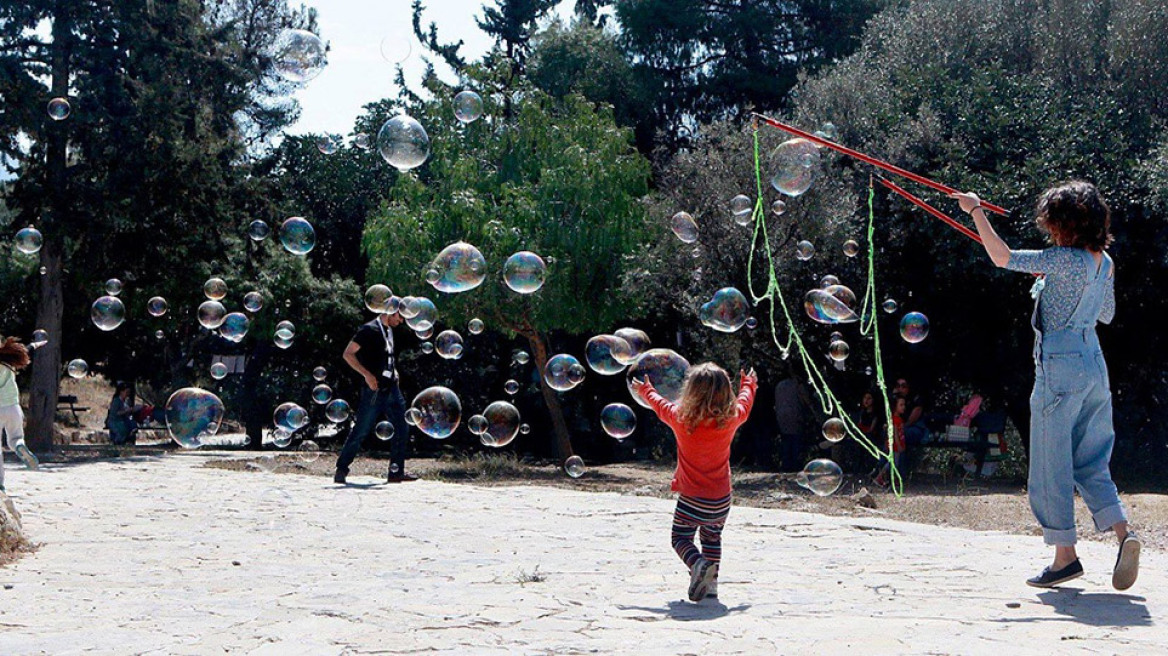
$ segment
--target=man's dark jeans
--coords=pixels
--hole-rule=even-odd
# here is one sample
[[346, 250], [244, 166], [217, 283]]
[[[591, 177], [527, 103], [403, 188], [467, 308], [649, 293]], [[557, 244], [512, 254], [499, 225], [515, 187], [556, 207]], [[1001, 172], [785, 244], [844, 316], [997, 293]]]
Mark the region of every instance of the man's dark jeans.
[[398, 385], [394, 383], [380, 387], [376, 393], [367, 387], [363, 387], [355, 421], [343, 447], [336, 465], [338, 471], [347, 474], [362, 444], [378, 422], [385, 418], [392, 422], [395, 430], [390, 443], [390, 475], [403, 475], [405, 470], [404, 466], [408, 447], [408, 426], [405, 420], [406, 403]]

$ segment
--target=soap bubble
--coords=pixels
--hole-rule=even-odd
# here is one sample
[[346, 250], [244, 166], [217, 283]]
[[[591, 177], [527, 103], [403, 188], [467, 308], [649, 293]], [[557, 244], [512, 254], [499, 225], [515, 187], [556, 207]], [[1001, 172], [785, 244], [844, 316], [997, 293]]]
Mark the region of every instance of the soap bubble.
[[392, 422], [388, 421], [381, 421], [374, 427], [374, 434], [376, 438], [382, 441], [387, 441], [393, 438], [395, 432], [395, 428]]
[[209, 300], [220, 301], [225, 298], [228, 292], [227, 284], [220, 278], [214, 277], [207, 280], [203, 287], [204, 293]]
[[833, 331], [829, 337], [829, 343], [834, 343], [843, 339], [843, 334], [838, 331]]
[[692, 249], [691, 254], [692, 258], [696, 259], [701, 257], [702, 251], [699, 246], [696, 246]]
[[577, 375], [572, 374], [575, 367], [584, 368], [574, 356], [567, 354], [557, 354], [547, 361], [544, 372], [544, 378], [549, 387], [558, 391], [566, 391], [572, 389], [582, 380], [582, 375], [576, 381]]
[[749, 317], [746, 322], [745, 325], [748, 329], [753, 330], [758, 327], [758, 320], [754, 317]]
[[367, 308], [372, 312], [380, 314], [389, 313], [390, 307], [390, 300], [393, 295], [389, 287], [382, 284], [374, 284], [367, 289], [364, 296], [364, 301]]
[[277, 428], [281, 428], [290, 432], [294, 432], [307, 425], [309, 418], [308, 412], [304, 408], [293, 402], [286, 402], [279, 405], [275, 410], [273, 416], [273, 422]]
[[489, 446], [502, 447], [511, 443], [519, 432], [521, 423], [519, 410], [511, 403], [504, 401], [496, 401], [487, 406], [483, 413], [487, 423], [483, 435], [490, 438]]
[[411, 405], [411, 409], [416, 410], [415, 419], [415, 424], [420, 431], [436, 439], [444, 439], [450, 436], [457, 428], [461, 419], [461, 404], [457, 395], [450, 389], [440, 386], [434, 386], [424, 390], [415, 397]]
[[418, 419], [421, 417], [421, 412], [415, 408], [410, 407], [405, 414], [405, 420], [408, 425], [413, 426], [417, 426]]
[[233, 312], [226, 315], [220, 329], [220, 335], [224, 338], [235, 343], [241, 342], [246, 335], [249, 329], [250, 321], [246, 315], [240, 312]]
[[820, 126], [819, 131], [823, 134], [823, 138], [834, 142], [838, 137], [838, 132], [836, 126], [830, 122], [826, 122]]
[[290, 217], [281, 225], [279, 237], [282, 244], [289, 253], [296, 255], [305, 255], [315, 247], [315, 231], [311, 224], [305, 219], [301, 217]]
[[[482, 435], [486, 432], [488, 425], [488, 421], [485, 416], [479, 414], [471, 417], [467, 422], [467, 429], [473, 434], [478, 435]], [[490, 440], [486, 439], [480, 441], [485, 445], [492, 445]]]
[[445, 359], [458, 359], [462, 356], [464, 348], [463, 339], [460, 334], [453, 330], [445, 330], [440, 333], [435, 340], [435, 349], [440, 356]]
[[243, 305], [246, 310], [252, 313], [257, 313], [263, 308], [263, 297], [261, 293], [256, 291], [252, 291], [245, 294], [243, 301]]
[[566, 460], [563, 466], [565, 471], [571, 478], [575, 479], [581, 477], [585, 472], [585, 465], [583, 460], [580, 456], [573, 455]]
[[584, 366], [580, 364], [574, 364], [569, 366], [567, 376], [570, 383], [577, 385], [583, 381], [586, 375], [586, 370]]
[[929, 322], [927, 317], [923, 314], [919, 312], [910, 312], [903, 316], [900, 322], [900, 334], [905, 341], [911, 343], [918, 343], [922, 341], [927, 337], [929, 330]]
[[210, 367], [210, 373], [213, 379], [217, 380], [221, 380], [227, 376], [228, 372], [227, 366], [222, 362], [215, 362]]
[[837, 443], [843, 440], [846, 436], [846, 426], [842, 419], [835, 417], [831, 417], [823, 424], [822, 431], [823, 437], [827, 440], [833, 443]]
[[409, 35], [408, 26], [406, 30], [399, 30], [383, 38], [379, 47], [381, 57], [386, 61], [393, 64], [404, 62], [411, 54], [413, 49], [412, 40]]
[[43, 244], [43, 234], [33, 226], [29, 226], [18, 231], [15, 237], [15, 244], [17, 249], [26, 254], [34, 254], [40, 251]]
[[847, 358], [850, 352], [850, 347], [843, 339], [830, 343], [829, 352], [829, 357], [836, 362], [842, 362]]
[[420, 348], [424, 354], [430, 354], [434, 352], [435, 348], [433, 344], [429, 341], [425, 341], [420, 344]]
[[882, 307], [885, 312], [890, 314], [896, 312], [899, 306], [896, 300], [889, 298], [882, 303]]
[[166, 314], [168, 310], [168, 303], [164, 297], [156, 296], [149, 299], [147, 303], [147, 312], [154, 317], [160, 317]]
[[309, 31], [296, 29], [286, 29], [276, 39], [273, 46], [273, 58], [275, 69], [278, 75], [288, 81], [298, 83], [304, 83], [318, 76], [327, 64], [326, 47], [319, 37]]
[[67, 372], [70, 377], [76, 379], [83, 378], [88, 372], [88, 365], [86, 361], [82, 359], [73, 359], [67, 365]]
[[546, 265], [543, 259], [537, 254], [527, 251], [520, 251], [510, 256], [506, 261], [503, 268], [503, 280], [511, 290], [521, 294], [530, 294], [536, 292], [543, 286], [546, 276]]
[[601, 412], [601, 425], [605, 433], [619, 440], [624, 439], [634, 432], [636, 425], [636, 416], [634, 412], [629, 406], [618, 403], [614, 403], [606, 406]]
[[514, 358], [515, 362], [521, 365], [526, 364], [530, 358], [529, 354], [525, 351], [520, 350], [515, 354]]
[[838, 490], [843, 482], [843, 474], [841, 469], [834, 461], [827, 459], [817, 459], [808, 463], [802, 471], [797, 474], [796, 481], [800, 486], [804, 487], [819, 496], [829, 496]]
[[[833, 285], [825, 289], [814, 289], [805, 294], [804, 307], [809, 317], [818, 322], [827, 324], [850, 323], [860, 320], [852, 308], [856, 299], [849, 289], [840, 285]], [[850, 293], [850, 304], [846, 301]], [[841, 290], [847, 290], [846, 294]]]
[[771, 185], [781, 193], [794, 197], [801, 195], [809, 189], [818, 175], [820, 157], [817, 146], [812, 142], [802, 138], [795, 138], [782, 143], [771, 153], [770, 164], [775, 173], [771, 180]]
[[[753, 203], [749, 197], [743, 194], [739, 194], [732, 198], [730, 202], [730, 210], [735, 217], [749, 217], [753, 208]], [[742, 223], [737, 218], [736, 221]]]
[[341, 423], [348, 419], [351, 413], [351, 408], [349, 403], [342, 399], [335, 399], [327, 404], [325, 411], [326, 416], [331, 423]]
[[428, 340], [433, 336], [434, 332], [434, 327], [430, 326], [429, 328], [415, 332], [416, 337], [420, 340]]
[[305, 440], [298, 446], [298, 456], [301, 461], [306, 464], [311, 464], [317, 461], [321, 454], [320, 446], [315, 442], [311, 440]]
[[47, 267], [45, 266], [41, 266], [39, 270], [40, 275], [42, 275], [42, 276], [47, 274]]
[[520, 433], [525, 435], [530, 433], [531, 429], [530, 425], [529, 425], [525, 423], [520, 426]]
[[60, 97], [55, 97], [50, 100], [47, 105], [47, 111], [50, 118], [55, 121], [60, 121], [66, 119], [71, 113], [71, 104], [66, 98]]
[[734, 287], [726, 287], [716, 292], [713, 298], [701, 306], [699, 313], [699, 319], [703, 325], [720, 332], [732, 333], [740, 329], [746, 322], [749, 315], [749, 303], [744, 295]]
[[165, 338], [165, 333], [161, 330], [156, 330], [155, 335], [156, 339], [161, 340]]
[[440, 291], [450, 293], [457, 293], [471, 290], [479, 286], [486, 277], [486, 260], [480, 251], [474, 246], [465, 242], [459, 241], [444, 248], [429, 264], [427, 275], [427, 282]]
[[[651, 341], [648, 335], [644, 331], [633, 328], [622, 328], [614, 332], [615, 336], [624, 340], [629, 344], [630, 350], [629, 356], [623, 360], [618, 359], [618, 362], [625, 365], [632, 364], [641, 354], [650, 349], [651, 345]], [[623, 354], [618, 352], [614, 354], [614, 358]]]
[[94, 302], [91, 308], [91, 320], [101, 331], [112, 331], [121, 325], [125, 319], [125, 307], [121, 300], [114, 296], [107, 295], [99, 298]]
[[400, 299], [398, 307], [398, 313], [405, 319], [413, 318], [417, 313], [414, 307], [415, 297], [411, 296], [405, 296]]
[[696, 222], [690, 214], [681, 210], [672, 216], [671, 221], [671, 230], [683, 243], [693, 243], [698, 240], [699, 232]]
[[428, 159], [430, 154], [430, 140], [423, 126], [415, 119], [403, 114], [390, 119], [381, 127], [377, 137], [377, 149], [385, 161], [400, 171], [405, 171], [418, 167]]
[[295, 339], [291, 337], [284, 338], [277, 334], [273, 338], [273, 342], [278, 348], [283, 349], [287, 349], [291, 347]]
[[838, 277], [830, 274], [823, 276], [820, 280], [820, 287], [825, 289], [834, 285], [839, 285], [840, 281]]
[[260, 242], [266, 239], [271, 234], [271, 228], [265, 221], [256, 219], [249, 224], [248, 231], [248, 235], [250, 239], [256, 242]]
[[294, 324], [289, 320], [282, 320], [276, 325], [275, 330], [276, 336], [286, 339], [291, 339], [295, 337], [296, 329]]
[[322, 366], [319, 366], [313, 369], [312, 375], [315, 381], [319, 382], [323, 382], [327, 377], [328, 373], [326, 368]]
[[796, 257], [801, 261], [808, 261], [814, 254], [815, 250], [813, 245], [810, 241], [802, 240], [796, 244]]
[[352, 143], [358, 149], [366, 151], [370, 149], [373, 145], [371, 137], [366, 133], [362, 132], [354, 135]]
[[423, 297], [413, 297], [410, 305], [412, 316], [406, 319], [407, 324], [411, 329], [416, 331], [427, 330], [433, 326], [437, 318], [437, 309], [433, 302], [427, 298]]
[[174, 392], [169, 398], [165, 406], [165, 416], [169, 433], [176, 443], [185, 448], [197, 448], [202, 444], [202, 439], [216, 434], [225, 413], [223, 402], [215, 395], [199, 388], [189, 387]]
[[457, 120], [463, 123], [469, 123], [474, 121], [481, 117], [483, 113], [483, 101], [480, 95], [473, 91], [466, 90], [460, 92], [454, 96], [453, 101], [454, 114]]
[[317, 148], [322, 154], [329, 155], [335, 154], [342, 145], [342, 141], [339, 136], [331, 135], [324, 135], [316, 138], [316, 144]]
[[38, 329], [33, 332], [31, 340], [31, 344], [44, 344], [48, 342], [48, 332], [42, 329]]
[[476, 318], [472, 318], [468, 323], [468, 331], [473, 335], [481, 334], [485, 328], [484, 322], [480, 319]]
[[843, 243], [843, 252], [848, 258], [854, 257], [860, 252], [859, 244], [855, 240], [849, 239]]
[[648, 378], [658, 393], [666, 399], [675, 403], [679, 401], [684, 383], [690, 364], [686, 359], [670, 349], [650, 349], [641, 355], [629, 369], [626, 378], [627, 387], [634, 400], [645, 408], [651, 407], [648, 403], [632, 390], [632, 380]]
[[514, 395], [518, 393], [520, 386], [518, 382], [513, 379], [509, 379], [504, 385], [504, 389], [506, 393], [510, 395]]
[[206, 301], [199, 306], [197, 313], [199, 323], [205, 328], [211, 330], [219, 328], [223, 323], [227, 314], [225, 307], [217, 301]]
[[330, 386], [322, 383], [313, 387], [311, 394], [313, 402], [319, 405], [323, 405], [329, 403], [332, 399], [333, 392]]
[[783, 214], [786, 209], [786, 205], [784, 201], [780, 200], [775, 200], [771, 206], [772, 213], [778, 216]]
[[632, 350], [627, 341], [614, 335], [597, 335], [588, 341], [586, 347], [586, 361], [593, 370], [603, 375], [614, 375], [620, 373], [632, 358]]

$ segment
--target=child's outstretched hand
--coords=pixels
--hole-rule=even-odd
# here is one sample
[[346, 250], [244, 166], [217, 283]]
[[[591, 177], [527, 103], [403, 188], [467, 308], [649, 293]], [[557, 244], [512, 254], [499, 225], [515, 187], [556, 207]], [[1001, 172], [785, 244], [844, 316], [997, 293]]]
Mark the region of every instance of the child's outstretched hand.
[[757, 384], [758, 377], [753, 367], [746, 371], [740, 370], [740, 379], [742, 383], [751, 382]]
[[652, 389], [652, 385], [647, 377], [640, 378], [633, 378], [631, 385], [634, 392], [639, 396], [644, 397], [644, 391], [648, 389]]

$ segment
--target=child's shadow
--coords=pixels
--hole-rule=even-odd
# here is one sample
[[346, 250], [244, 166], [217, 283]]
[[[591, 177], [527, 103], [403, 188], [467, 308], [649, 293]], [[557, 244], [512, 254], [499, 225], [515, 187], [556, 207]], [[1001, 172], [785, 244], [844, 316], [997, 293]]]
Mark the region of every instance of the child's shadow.
[[750, 608], [750, 604], [740, 604], [734, 607], [729, 607], [715, 599], [708, 599], [698, 603], [691, 603], [680, 600], [669, 601], [665, 608], [655, 607], [631, 606], [617, 606], [622, 610], [645, 611], [665, 616], [678, 621], [699, 621], [717, 619], [734, 612], [743, 612]]

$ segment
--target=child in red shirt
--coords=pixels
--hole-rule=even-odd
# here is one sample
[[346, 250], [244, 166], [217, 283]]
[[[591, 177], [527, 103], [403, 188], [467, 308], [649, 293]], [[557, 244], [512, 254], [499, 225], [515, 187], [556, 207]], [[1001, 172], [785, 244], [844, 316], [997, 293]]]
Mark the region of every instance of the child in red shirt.
[[[893, 461], [900, 472], [903, 460], [903, 455], [906, 450], [906, 443], [904, 435], [904, 419], [907, 412], [907, 399], [902, 396], [896, 396], [893, 401], [892, 421], [893, 431]], [[885, 477], [891, 469], [887, 461], [874, 482], [883, 488], [888, 484]]]
[[[716, 584], [721, 552], [721, 533], [731, 506], [732, 494], [729, 461], [731, 443], [738, 428], [746, 421], [752, 408], [757, 387], [757, 377], [752, 369], [747, 373], [740, 373], [740, 390], [736, 398], [727, 372], [713, 363], [704, 363], [691, 368], [687, 374], [679, 403], [675, 404], [661, 396], [647, 379], [633, 380], [633, 390], [647, 401], [658, 417], [672, 429], [677, 440], [678, 462], [671, 488], [679, 493], [672, 528], [672, 543], [675, 551], [690, 570], [691, 578], [688, 596], [691, 601], [717, 597]], [[699, 529], [702, 549], [698, 551], [693, 542]]]

